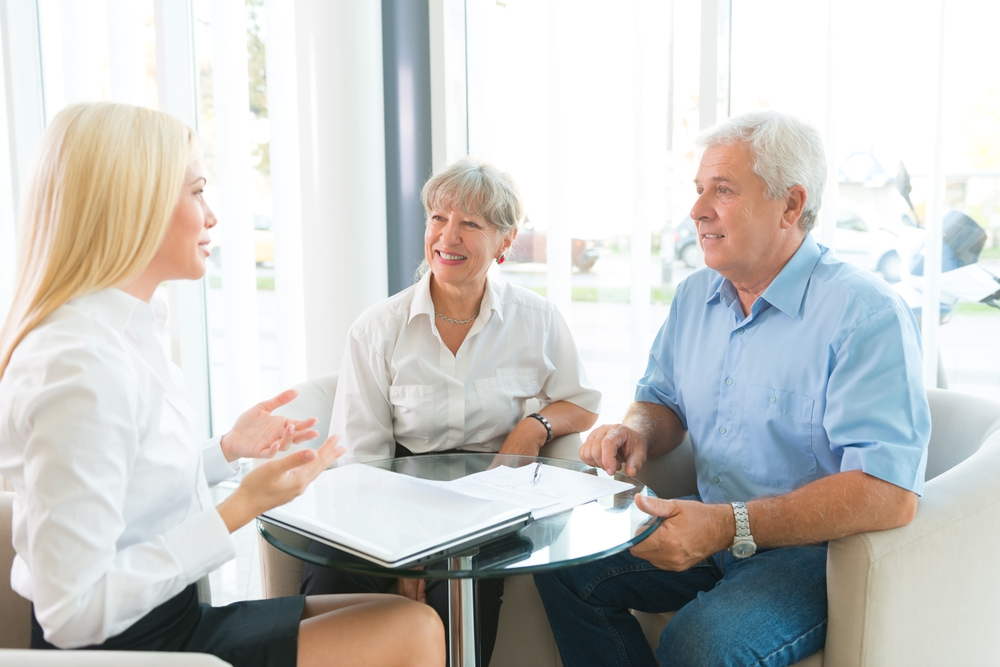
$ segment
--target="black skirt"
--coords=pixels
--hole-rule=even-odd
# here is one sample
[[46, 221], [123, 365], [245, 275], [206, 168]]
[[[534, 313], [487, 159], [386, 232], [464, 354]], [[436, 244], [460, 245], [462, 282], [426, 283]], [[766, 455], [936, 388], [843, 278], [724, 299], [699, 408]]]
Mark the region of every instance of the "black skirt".
[[[212, 654], [236, 667], [284, 667], [296, 664], [299, 623], [302, 616], [305, 596], [299, 596], [233, 603], [224, 607], [214, 607], [198, 602], [196, 585], [192, 584], [175, 597], [160, 605], [120, 634], [100, 644], [86, 647], [79, 650], [113, 650], [195, 652]], [[32, 626], [31, 649], [57, 649], [44, 639], [43, 632], [35, 617], [32, 606]]]

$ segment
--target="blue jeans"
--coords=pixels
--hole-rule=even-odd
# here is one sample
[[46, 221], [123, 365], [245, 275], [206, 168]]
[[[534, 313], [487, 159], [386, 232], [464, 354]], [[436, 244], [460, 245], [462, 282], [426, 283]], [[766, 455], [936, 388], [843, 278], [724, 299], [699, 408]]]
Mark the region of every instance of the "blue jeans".
[[[587, 564], [534, 576], [564, 663], [567, 667], [602, 666], [656, 667], [658, 659], [663, 667], [685, 666], [790, 665], [820, 650], [825, 642], [827, 619], [826, 576], [826, 545], [760, 550], [750, 558], [737, 559], [726, 550], [718, 553], [685, 572], [666, 572], [626, 552]], [[678, 611], [660, 637], [655, 657], [630, 609], [654, 613]]]

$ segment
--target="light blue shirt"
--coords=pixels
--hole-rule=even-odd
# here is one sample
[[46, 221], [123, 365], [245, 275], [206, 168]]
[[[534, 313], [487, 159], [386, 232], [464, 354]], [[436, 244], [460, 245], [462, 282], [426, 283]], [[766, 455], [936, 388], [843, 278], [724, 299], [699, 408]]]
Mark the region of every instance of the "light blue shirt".
[[676, 412], [689, 432], [695, 451], [699, 493], [704, 502], [730, 502], [782, 494], [839, 471], [859, 470], [919, 494], [923, 489], [931, 418], [923, 382], [919, 339], [913, 314], [889, 286], [873, 274], [841, 261], [807, 235], [800, 248], [744, 316], [734, 285], [711, 268], [695, 272], [677, 288], [668, 318], [653, 343], [645, 376], [639, 381], [635, 400], [662, 404]]

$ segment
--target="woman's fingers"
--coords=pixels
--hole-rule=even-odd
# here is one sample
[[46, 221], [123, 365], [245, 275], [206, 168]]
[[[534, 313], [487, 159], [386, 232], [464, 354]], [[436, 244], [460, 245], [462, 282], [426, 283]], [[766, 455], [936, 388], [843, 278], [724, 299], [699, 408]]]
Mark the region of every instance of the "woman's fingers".
[[273, 398], [262, 401], [258, 404], [265, 411], [270, 412], [288, 403], [292, 400], [297, 397], [298, 393], [296, 389], [289, 389], [280, 393]]

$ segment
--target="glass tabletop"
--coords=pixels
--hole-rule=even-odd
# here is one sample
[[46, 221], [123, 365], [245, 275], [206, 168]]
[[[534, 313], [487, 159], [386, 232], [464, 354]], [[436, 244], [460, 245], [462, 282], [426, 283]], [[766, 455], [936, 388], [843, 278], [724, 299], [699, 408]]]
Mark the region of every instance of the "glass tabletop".
[[[614, 479], [634, 484], [633, 488], [577, 507], [570, 511], [530, 522], [517, 532], [472, 550], [469, 569], [449, 569], [448, 559], [419, 568], [386, 568], [339, 551], [330, 557], [309, 552], [310, 539], [260, 519], [257, 528], [265, 540], [281, 551], [307, 562], [353, 572], [386, 576], [435, 579], [503, 577], [551, 570], [592, 561], [627, 549], [649, 536], [662, 520], [642, 512], [634, 505], [634, 495], [639, 494], [655, 497], [654, 493], [639, 481], [618, 473]], [[482, 471], [496, 465], [519, 467], [542, 463], [607, 478], [605, 472], [581, 462], [541, 457], [467, 453], [452, 453], [406, 457], [372, 462], [366, 464], [425, 479], [449, 481]]]

